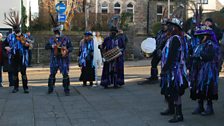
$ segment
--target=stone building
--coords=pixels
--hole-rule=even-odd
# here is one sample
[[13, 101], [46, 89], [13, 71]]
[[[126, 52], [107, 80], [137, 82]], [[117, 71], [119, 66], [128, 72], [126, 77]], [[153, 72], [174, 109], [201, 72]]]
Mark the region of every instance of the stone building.
[[[143, 58], [140, 47], [142, 41], [146, 38], [147, 32], [151, 33], [153, 25], [161, 20], [163, 10], [167, 5], [167, 1], [161, 0], [86, 0], [86, 4], [85, 4], [89, 10], [89, 16], [90, 20], [94, 19], [95, 17], [97, 20], [96, 16], [107, 17], [120, 14], [125, 12], [132, 13], [132, 16], [129, 21], [129, 30], [125, 32], [128, 36], [129, 40], [127, 47], [126, 59], [131, 59], [129, 60]], [[50, 18], [45, 18], [49, 15], [48, 12], [48, 4], [47, 4], [49, 0], [39, 0], [39, 19], [44, 23], [49, 22]], [[71, 30], [76, 31], [78, 27], [85, 24], [84, 12], [82, 11], [81, 13], [77, 13], [72, 21], [74, 27], [76, 27]], [[171, 14], [175, 5], [174, 0], [171, 0], [170, 9]], [[66, 5], [70, 5], [71, 0], [62, 0], [64, 1]], [[81, 3], [82, 10], [84, 10], [83, 1], [84, 0], [79, 0]], [[72, 41], [74, 45], [78, 45], [78, 41], [72, 40], [74, 41]], [[54, 0], [56, 5], [60, 0]], [[92, 24], [91, 20], [88, 25]], [[107, 19], [106, 24], [107, 22], [110, 19]]]
[[[159, 21], [160, 21], [164, 7], [167, 6], [167, 1], [161, 0], [85, 0], [86, 5], [88, 5], [90, 16], [93, 15], [97, 14], [104, 15], [116, 15], [125, 12], [131, 13], [132, 15], [129, 22], [129, 26], [133, 26], [135, 33], [140, 34], [146, 34], [148, 29], [150, 32], [153, 25], [153, 24]], [[39, 0], [39, 9], [40, 11], [39, 16], [42, 22], [47, 22], [48, 18], [46, 18], [48, 14], [48, 3], [47, 5], [48, 0]], [[63, 2], [67, 5], [73, 0], [54, 0], [55, 2], [56, 3], [60, 1], [65, 1]], [[171, 14], [174, 7], [174, 0], [171, 0], [170, 9], [171, 7]], [[77, 0], [80, 2], [81, 1], [83, 4], [83, 0]]]

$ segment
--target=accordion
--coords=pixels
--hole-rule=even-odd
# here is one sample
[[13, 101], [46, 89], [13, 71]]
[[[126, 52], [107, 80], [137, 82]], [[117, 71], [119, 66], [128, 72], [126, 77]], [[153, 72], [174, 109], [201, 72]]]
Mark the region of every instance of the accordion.
[[114, 48], [109, 50], [104, 53], [103, 52], [103, 57], [107, 63], [108, 62], [111, 61], [122, 55], [122, 54], [121, 50], [118, 46]]

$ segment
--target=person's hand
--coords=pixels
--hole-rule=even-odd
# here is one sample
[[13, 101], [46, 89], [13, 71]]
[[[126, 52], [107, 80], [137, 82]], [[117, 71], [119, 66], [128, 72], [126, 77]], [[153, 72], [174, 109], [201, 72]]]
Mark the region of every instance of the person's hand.
[[55, 48], [56, 44], [54, 44], [53, 43], [52, 48]]
[[11, 48], [9, 47], [5, 47], [6, 51], [9, 52], [11, 51]]
[[62, 57], [67, 57], [68, 53], [68, 49], [66, 47], [62, 47]]
[[27, 47], [31, 46], [30, 45], [30, 44], [26, 42], [25, 45]]

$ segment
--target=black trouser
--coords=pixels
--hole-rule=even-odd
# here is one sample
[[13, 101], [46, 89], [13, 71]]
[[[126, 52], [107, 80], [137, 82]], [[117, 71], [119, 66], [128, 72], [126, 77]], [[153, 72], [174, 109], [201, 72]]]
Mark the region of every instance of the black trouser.
[[[56, 73], [51, 73], [48, 80], [48, 86], [49, 90], [53, 91], [55, 85], [56, 77], [55, 79]], [[64, 74], [63, 77], [63, 84], [64, 90], [65, 92], [69, 91], [70, 79], [68, 75], [66, 74]]]
[[[23, 89], [28, 89], [28, 82], [26, 72], [26, 68], [22, 68], [24, 69], [21, 69], [21, 73], [22, 79]], [[17, 89], [19, 88], [19, 82], [18, 73], [20, 72], [15, 72], [17, 71], [13, 72], [13, 78], [14, 88]]]
[[14, 85], [13, 80], [13, 73], [9, 71], [8, 72], [8, 76], [9, 86], [14, 86], [13, 83]]
[[11, 66], [9, 66], [13, 68], [10, 68], [12, 72], [13, 80], [13, 84], [15, 89], [18, 89], [19, 87], [19, 80], [18, 75], [20, 71], [22, 78], [23, 89], [28, 89], [28, 82], [26, 72], [26, 65], [23, 63], [22, 58], [23, 60], [22, 56], [21, 56], [18, 54], [14, 55], [13, 55], [11, 59]]
[[151, 61], [151, 77], [153, 78], [157, 78], [158, 76], [158, 68], [157, 67], [161, 59], [162, 58], [156, 55], [154, 55]]
[[29, 67], [31, 65], [32, 55], [32, 50], [29, 50], [28, 53], [29, 58], [27, 59], [29, 60], [28, 63]]

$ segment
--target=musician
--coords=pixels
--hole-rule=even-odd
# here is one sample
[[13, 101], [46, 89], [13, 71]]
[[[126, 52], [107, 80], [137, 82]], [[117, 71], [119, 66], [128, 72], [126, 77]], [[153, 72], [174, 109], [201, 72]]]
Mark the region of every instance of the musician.
[[[20, 28], [19, 14], [17, 13], [14, 14], [16, 15], [10, 18], [6, 18], [9, 20], [4, 22], [13, 28], [13, 33], [9, 34], [6, 41], [4, 43], [4, 47], [6, 50], [8, 55], [9, 71], [12, 72], [13, 76], [14, 89], [13, 89], [12, 93], [15, 93], [19, 91], [19, 82], [18, 73], [20, 72], [22, 76], [22, 81], [23, 85], [24, 93], [29, 93], [28, 86], [28, 81], [26, 73], [26, 69], [28, 65], [28, 49], [30, 45], [28, 41], [27, 40], [26, 41], [27, 37], [25, 34], [21, 33]], [[12, 20], [13, 18], [16, 22], [14, 22]], [[8, 16], [13, 16], [11, 15], [10, 15]]]
[[[186, 45], [183, 39], [184, 38], [184, 34], [182, 28], [182, 20], [178, 18], [172, 18], [167, 22], [168, 24], [168, 33], [169, 39], [168, 39], [164, 48], [162, 52], [162, 56], [161, 63], [162, 61], [161, 80], [161, 94], [165, 96], [165, 98], [168, 103], [168, 108], [166, 111], [162, 112], [161, 111], [161, 115], [170, 115], [174, 114], [173, 118], [168, 122], [173, 123], [179, 122], [184, 120], [182, 112], [182, 106], [181, 97], [184, 93], [184, 92], [188, 85], [187, 74], [187, 73], [185, 54]], [[183, 6], [179, 6], [175, 12], [172, 17], [179, 17], [183, 11]]]
[[105, 87], [103, 88], [108, 88], [109, 85], [113, 84], [114, 86], [114, 88], [118, 88], [124, 85], [124, 57], [125, 47], [125, 43], [121, 37], [117, 37], [117, 35], [118, 31], [116, 27], [112, 27], [111, 29], [110, 36], [106, 38], [105, 39], [102, 45], [101, 49], [103, 53], [108, 51], [114, 48], [119, 47], [121, 50], [122, 55], [110, 61], [105, 61], [103, 66], [103, 70], [101, 80], [101, 86]]
[[[219, 61], [219, 45], [213, 30], [210, 27], [202, 25], [197, 27], [195, 33], [195, 37], [199, 39], [200, 43], [196, 47], [193, 52], [192, 58], [193, 62], [191, 69], [190, 77], [191, 85], [191, 98], [194, 100], [198, 100], [198, 105], [192, 114], [200, 114], [205, 116], [214, 114], [213, 105], [212, 100], [217, 100], [218, 98], [218, 85], [219, 65], [218, 67]], [[204, 100], [207, 100], [207, 107], [205, 110], [204, 107]]]
[[90, 86], [93, 86], [93, 81], [95, 81], [95, 68], [93, 60], [94, 58], [94, 42], [92, 38], [92, 33], [90, 32], [85, 32], [84, 34], [84, 38], [85, 39], [81, 40], [80, 44], [79, 55], [79, 65], [81, 68], [81, 74], [79, 80], [83, 82], [83, 86], [87, 86], [87, 81], [91, 82], [90, 83]]
[[28, 53], [29, 57], [28, 66], [31, 67], [32, 67], [31, 63], [32, 59], [32, 52], [34, 41], [34, 39], [29, 30], [27, 33], [26, 33], [28, 38], [30, 42], [29, 52]]
[[149, 81], [153, 82], [158, 80], [158, 69], [157, 67], [161, 59], [162, 53], [162, 51], [165, 45], [168, 38], [167, 35], [167, 19], [163, 19], [161, 22], [161, 30], [157, 33], [156, 38], [156, 48], [153, 53], [152, 55], [151, 66], [151, 77], [147, 78], [149, 79]]
[[59, 69], [63, 76], [63, 82], [64, 92], [66, 96], [70, 95], [70, 91], [69, 87], [70, 83], [69, 72], [69, 62], [70, 64], [69, 55], [71, 51], [72, 53], [73, 48], [71, 42], [68, 37], [64, 36], [62, 33], [62, 25], [55, 23], [57, 24], [53, 24], [54, 26], [53, 30], [54, 34], [49, 40], [49, 42], [45, 47], [45, 49], [51, 50], [50, 61], [50, 73], [48, 81], [48, 92], [49, 94], [53, 93], [54, 89], [55, 83], [56, 78], [55, 77]]

